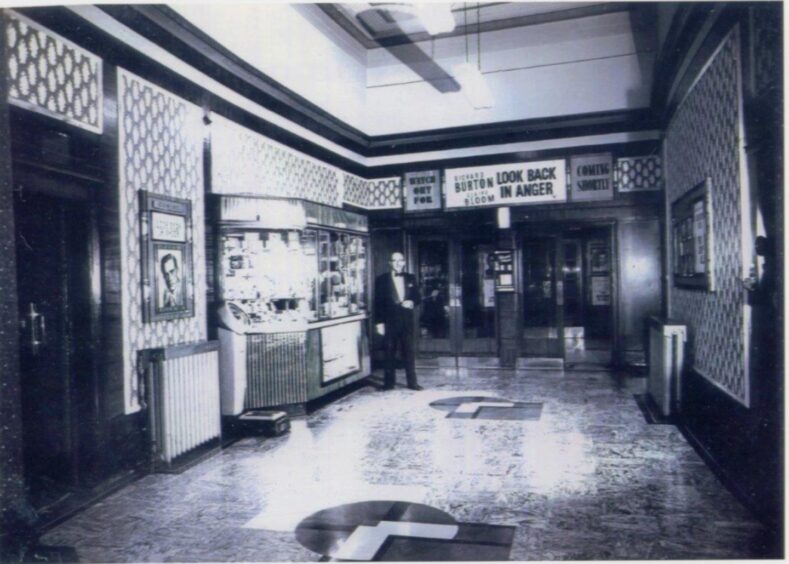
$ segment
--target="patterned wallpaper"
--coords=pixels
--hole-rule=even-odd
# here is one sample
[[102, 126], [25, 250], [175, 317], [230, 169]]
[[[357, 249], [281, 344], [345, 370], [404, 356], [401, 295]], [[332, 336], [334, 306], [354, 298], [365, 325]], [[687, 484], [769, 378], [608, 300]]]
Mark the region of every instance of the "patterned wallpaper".
[[211, 127], [211, 150], [212, 192], [222, 194], [249, 194], [300, 198], [334, 206], [341, 206], [343, 199], [340, 169], [326, 164], [276, 142], [218, 115], [213, 115]]
[[402, 190], [400, 177], [392, 177], [394, 178], [376, 179], [370, 180], [368, 184], [368, 209], [394, 209], [402, 207]]
[[739, 144], [740, 140], [740, 79], [738, 70], [740, 47], [739, 38], [735, 28], [727, 37], [700, 79], [678, 109], [666, 133], [665, 144], [666, 167], [670, 172], [667, 184], [667, 199], [669, 204], [706, 177], [711, 177], [715, 238], [714, 242], [716, 291], [712, 293], [672, 288], [669, 315], [688, 324], [692, 341], [689, 352], [690, 360], [697, 371], [745, 405], [750, 401], [747, 368], [743, 360], [747, 357], [745, 296], [740, 282], [743, 275], [741, 233], [742, 228]]
[[344, 172], [343, 176], [344, 198], [344, 202], [367, 210], [369, 200], [368, 197], [368, 185], [369, 181], [360, 177]]
[[367, 180], [345, 172], [344, 179], [345, 203], [369, 210], [392, 209], [402, 208], [402, 183], [400, 177]]
[[248, 129], [216, 114], [212, 117], [211, 132], [211, 189], [214, 194], [252, 194], [266, 196], [299, 198], [338, 207], [346, 203], [365, 209], [388, 209], [402, 207], [400, 177], [370, 180], [364, 179], [317, 160]]
[[657, 190], [663, 188], [663, 179], [661, 158], [655, 155], [636, 157], [618, 158], [616, 165], [615, 183], [619, 192], [631, 192], [649, 190]]
[[8, 52], [8, 69], [10, 81], [9, 103], [53, 117], [96, 133], [101, 133], [103, 128], [102, 107], [102, 63], [101, 59], [25, 17], [12, 11], [5, 11]]
[[[142, 349], [206, 340], [206, 293], [204, 245], [204, 211], [202, 146], [204, 133], [200, 109], [120, 68], [118, 78], [119, 168], [121, 255], [124, 354], [124, 389], [126, 414], [139, 410], [140, 377], [137, 370], [137, 352]], [[171, 321], [142, 323], [141, 260], [139, 213], [139, 193], [141, 189], [193, 201], [193, 249], [195, 317]]]

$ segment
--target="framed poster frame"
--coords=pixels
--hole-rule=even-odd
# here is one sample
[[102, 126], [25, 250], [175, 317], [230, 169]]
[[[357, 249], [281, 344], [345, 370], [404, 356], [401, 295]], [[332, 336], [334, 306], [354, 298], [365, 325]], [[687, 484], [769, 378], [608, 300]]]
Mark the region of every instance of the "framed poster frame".
[[192, 205], [189, 200], [171, 197], [140, 190], [140, 223], [142, 272], [143, 322], [148, 323], [194, 317], [194, 284], [192, 226]]
[[671, 242], [673, 282], [675, 287], [714, 292], [715, 288], [714, 220], [711, 187], [711, 179], [708, 177], [671, 203]]

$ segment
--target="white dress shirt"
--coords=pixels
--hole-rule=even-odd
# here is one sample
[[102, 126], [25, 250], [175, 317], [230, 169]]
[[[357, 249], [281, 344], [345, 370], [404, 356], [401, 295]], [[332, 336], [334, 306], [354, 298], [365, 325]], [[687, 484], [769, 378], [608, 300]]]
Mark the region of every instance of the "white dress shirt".
[[399, 301], [399, 302], [403, 302], [405, 298], [405, 289], [404, 276], [398, 276], [392, 271], [392, 277]]

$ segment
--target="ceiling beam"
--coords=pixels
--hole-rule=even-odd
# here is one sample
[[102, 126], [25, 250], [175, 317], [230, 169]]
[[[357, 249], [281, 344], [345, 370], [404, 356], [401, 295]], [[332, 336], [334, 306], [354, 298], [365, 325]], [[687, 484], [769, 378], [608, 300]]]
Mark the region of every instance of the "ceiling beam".
[[[453, 32], [439, 35], [441, 39], [458, 36], [462, 36], [468, 33], [482, 33], [563, 21], [633, 10], [634, 6], [632, 2], [610, 2], [549, 12], [481, 22], [480, 24], [458, 25]], [[432, 36], [424, 32], [409, 35], [405, 35], [400, 31], [376, 35], [372, 27], [356, 25], [336, 4], [319, 3], [314, 6], [321, 10], [354, 39], [367, 49], [374, 49], [382, 46], [380, 41], [385, 39], [390, 46], [395, 44], [408, 42], [413, 43], [430, 40]], [[482, 5], [479, 9], [484, 11], [487, 6]], [[499, 4], [487, 5], [491, 7]]]

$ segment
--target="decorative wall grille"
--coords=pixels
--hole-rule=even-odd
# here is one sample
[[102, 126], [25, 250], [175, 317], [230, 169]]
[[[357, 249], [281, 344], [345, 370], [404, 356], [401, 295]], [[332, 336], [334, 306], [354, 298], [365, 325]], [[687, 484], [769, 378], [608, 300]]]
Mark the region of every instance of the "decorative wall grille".
[[22, 15], [12, 11], [5, 11], [5, 18], [8, 60], [9, 86], [9, 103], [49, 116], [96, 133], [102, 133], [103, 127], [102, 59], [72, 43]]

